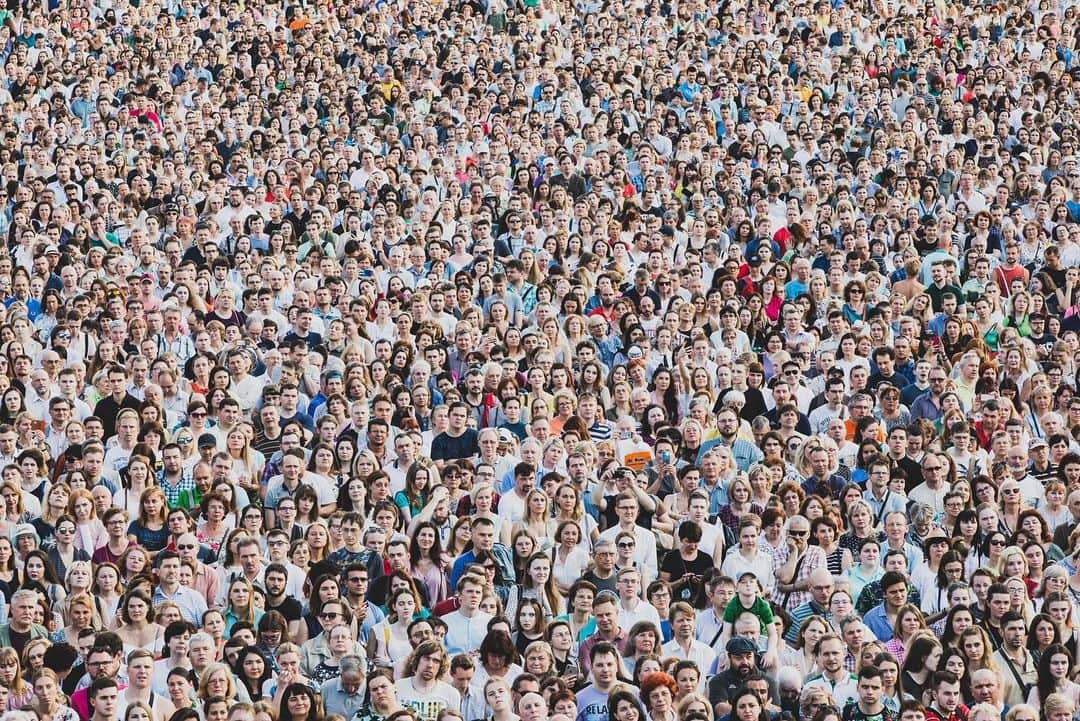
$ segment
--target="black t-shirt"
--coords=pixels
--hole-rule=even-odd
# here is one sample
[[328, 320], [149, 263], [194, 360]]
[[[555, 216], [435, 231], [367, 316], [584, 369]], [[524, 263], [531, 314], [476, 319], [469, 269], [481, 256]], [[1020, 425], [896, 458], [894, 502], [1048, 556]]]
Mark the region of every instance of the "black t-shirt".
[[14, 648], [20, 657], [25, 646], [30, 641], [30, 632], [19, 632], [14, 629], [9, 627], [9, 636], [12, 648]]
[[477, 455], [479, 451], [477, 430], [467, 429], [461, 436], [454, 437], [445, 432], [440, 434], [433, 439], [430, 456], [432, 460], [450, 460], [467, 459]]
[[665, 555], [660, 570], [669, 573], [672, 579], [679, 579], [686, 575], [703, 575], [714, 566], [714, 560], [709, 553], [699, 551], [696, 558], [691, 561], [684, 560], [676, 549]]
[[302, 616], [302, 605], [297, 599], [290, 597], [286, 597], [280, 605], [275, 606], [267, 604], [267, 611], [277, 611], [282, 614], [286, 621], [289, 622], [300, 620]]

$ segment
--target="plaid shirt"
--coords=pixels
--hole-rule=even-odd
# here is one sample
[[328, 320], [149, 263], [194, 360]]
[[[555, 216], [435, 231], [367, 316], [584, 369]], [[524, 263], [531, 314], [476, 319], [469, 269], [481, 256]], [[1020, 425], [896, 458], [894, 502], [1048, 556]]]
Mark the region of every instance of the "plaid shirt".
[[194, 490], [195, 486], [193, 478], [189, 470], [182, 470], [179, 482], [175, 486], [164, 481], [164, 468], [157, 475], [158, 484], [164, 493], [169, 509], [174, 509], [178, 506], [181, 494], [185, 491], [190, 491]]
[[[827, 567], [827, 561], [824, 551], [818, 546], [808, 546], [793, 582], [807, 580], [814, 570]], [[773, 601], [789, 612], [793, 609], [809, 601], [811, 597], [809, 590], [786, 592], [780, 592], [778, 583], [773, 595]], [[775, 553], [773, 567], [774, 573], [786, 564], [790, 552], [787, 544]]]

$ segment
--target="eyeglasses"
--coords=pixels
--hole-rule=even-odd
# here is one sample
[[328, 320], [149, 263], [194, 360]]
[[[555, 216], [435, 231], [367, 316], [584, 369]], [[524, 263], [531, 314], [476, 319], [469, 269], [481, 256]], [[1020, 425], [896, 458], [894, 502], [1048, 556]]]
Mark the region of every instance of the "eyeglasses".
[[634, 542], [622, 542], [616, 545], [620, 548], [632, 548], [636, 545], [635, 544]]
[[989, 541], [989, 545], [994, 546], [1003, 546], [1007, 543], [1002, 539], [992, 539]]
[[809, 535], [809, 530], [789, 530], [788, 535], [792, 537], [797, 538], [805, 537]]
[[322, 619], [333, 620], [340, 617], [340, 614], [335, 612], [324, 612], [319, 614], [319, 618]]
[[927, 472], [940, 470], [943, 467], [939, 465], [934, 465], [936, 466], [925, 466], [924, 465], [923, 470]]
[[178, 550], [194, 550], [197, 546], [194, 544], [178, 544], [177, 547]]

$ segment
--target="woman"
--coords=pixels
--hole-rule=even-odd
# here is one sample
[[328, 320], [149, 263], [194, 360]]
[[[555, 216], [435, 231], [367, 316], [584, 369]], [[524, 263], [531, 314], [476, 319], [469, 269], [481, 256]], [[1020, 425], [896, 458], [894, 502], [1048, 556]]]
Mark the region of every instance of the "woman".
[[744, 684], [729, 700], [731, 707], [731, 721], [768, 721], [769, 716], [757, 692]]
[[903, 688], [916, 699], [922, 699], [929, 686], [930, 677], [937, 669], [943, 650], [940, 643], [932, 636], [927, 634], [915, 637], [910, 643], [903, 662], [901, 675]]
[[527, 598], [536, 599], [540, 604], [546, 621], [565, 612], [565, 602], [556, 588], [551, 572], [552, 562], [549, 554], [537, 552], [530, 555], [526, 561], [522, 581], [510, 593], [506, 603], [505, 613], [508, 618], [515, 618], [517, 605]]
[[227, 604], [223, 615], [225, 622], [225, 633], [230, 636], [232, 628], [238, 622], [244, 622], [256, 627], [264, 612], [256, 606], [255, 593], [251, 582], [241, 576], [230, 583], [227, 592]]
[[368, 657], [377, 664], [392, 665], [401, 661], [411, 653], [412, 648], [408, 634], [408, 627], [417, 611], [418, 604], [411, 590], [403, 589], [392, 593], [387, 601], [388, 617], [372, 628], [368, 634]]
[[1080, 706], [1080, 685], [1072, 680], [1073, 674], [1074, 658], [1063, 645], [1055, 644], [1046, 649], [1039, 659], [1038, 666], [1038, 680], [1027, 696], [1027, 703], [1037, 709], [1041, 709], [1046, 699], [1053, 693], [1062, 694], [1072, 701], [1075, 706]]
[[33, 550], [28, 552], [24, 563], [22, 587], [40, 586], [44, 590], [50, 605], [55, 605], [66, 599], [67, 593], [46, 553], [40, 550]]
[[234, 674], [253, 703], [263, 700], [263, 686], [273, 675], [272, 665], [256, 646], [247, 646], [241, 650], [232, 668]]
[[68, 515], [75, 519], [78, 529], [74, 542], [74, 546], [90, 554], [107, 542], [108, 538], [105, 527], [97, 516], [91, 493], [84, 489], [73, 489], [69, 495]]
[[225, 537], [230, 529], [230, 525], [226, 523], [227, 503], [225, 498], [219, 493], [213, 491], [201, 498], [200, 507], [200, 519], [197, 534], [197, 538], [200, 544], [207, 546], [215, 554], [219, 551]]
[[69, 569], [77, 563], [87, 563], [85, 570], [89, 576], [89, 570], [90, 554], [83, 550], [75, 547], [74, 542], [77, 531], [77, 525], [74, 519], [64, 514], [57, 520], [55, 528], [55, 545], [47, 552], [59, 578], [66, 578]]
[[900, 707], [906, 696], [901, 684], [901, 667], [893, 655], [886, 652], [875, 655], [873, 662], [874, 666], [881, 670], [881, 675], [883, 689], [882, 696], [882, 703], [895, 714], [899, 713]]
[[558, 523], [554, 536], [556, 547], [552, 550], [553, 560], [553, 575], [557, 589], [561, 594], [566, 594], [574, 582], [582, 576], [588, 566], [590, 559], [587, 551], [580, 548], [581, 532], [578, 523], [572, 520], [566, 520]]
[[660, 651], [663, 640], [660, 632], [656, 625], [649, 621], [638, 621], [632, 625], [626, 635], [626, 644], [623, 651], [622, 658], [623, 663], [632, 676], [640, 676], [636, 671], [637, 665], [642, 659], [656, 656]]
[[815, 650], [818, 640], [831, 631], [829, 624], [822, 616], [812, 615], [805, 620], [799, 628], [794, 649], [785, 643], [781, 645], [781, 666], [792, 666], [799, 671], [803, 678], [807, 677], [817, 669]]
[[167, 501], [164, 492], [156, 485], [145, 490], [140, 498], [140, 510], [137, 519], [131, 522], [128, 529], [129, 540], [145, 548], [150, 553], [152, 557], [165, 548], [168, 542], [169, 532], [166, 524], [168, 511]]
[[729, 483], [728, 490], [729, 504], [721, 506], [718, 517], [725, 527], [733, 534], [738, 532], [740, 518], [747, 514], [759, 516], [765, 509], [751, 501], [752, 491], [749, 481], [739, 475]]
[[238, 699], [238, 692], [232, 672], [225, 663], [215, 662], [206, 666], [199, 677], [198, 690], [198, 699], [203, 702], [214, 697], [224, 698], [231, 702]]
[[11, 647], [2, 647], [0, 651], [0, 682], [8, 691], [6, 710], [13, 710], [21, 708], [33, 700], [34, 689], [24, 680], [17, 651]]
[[340, 665], [343, 658], [353, 652], [355, 645], [351, 623], [345, 622], [332, 627], [327, 634], [327, 647], [329, 651], [311, 671], [311, 680], [320, 686], [324, 683], [340, 676]]
[[120, 606], [120, 618], [123, 624], [117, 631], [124, 645], [125, 655], [136, 649], [145, 648], [159, 655], [164, 645], [164, 629], [149, 618], [152, 605], [150, 597], [138, 590], [125, 595]]
[[449, 596], [448, 583], [443, 552], [437, 526], [429, 521], [423, 521], [415, 527], [410, 544], [410, 555], [411, 573], [418, 583], [423, 583], [427, 591], [427, 595], [432, 606], [445, 600]]
[[848, 569], [846, 576], [853, 598], [858, 599], [864, 588], [869, 584], [880, 580], [884, 574], [884, 570], [880, 563], [880, 542], [875, 538], [868, 538], [863, 541], [858, 552], [859, 561]]
[[41, 721], [78, 721], [79, 716], [68, 704], [68, 699], [61, 691], [58, 677], [52, 669], [44, 668], [37, 672], [33, 686], [33, 700], [31, 707]]
[[721, 567], [722, 573], [731, 579], [737, 579], [744, 573], [749, 571], [755, 574], [761, 582], [767, 594], [771, 592], [776, 580], [772, 571], [772, 555], [761, 549], [761, 534], [762, 519], [753, 515], [745, 515], [740, 520], [737, 533], [738, 545], [734, 551], [727, 554]]
[[826, 555], [827, 568], [837, 581], [844, 577], [852, 567], [852, 552], [846, 548], [841, 546], [839, 542], [836, 523], [830, 517], [822, 516], [815, 519], [811, 525], [811, 536]]
[[122, 596], [123, 588], [121, 581], [121, 574], [119, 568], [114, 563], [101, 563], [94, 570], [94, 581], [91, 589], [100, 617], [104, 619], [111, 619], [115, 617]]
[[993, 648], [985, 630], [979, 626], [972, 626], [962, 632], [959, 638], [958, 646], [965, 658], [969, 673], [985, 668], [997, 672], [997, 667], [993, 657]]
[[893, 654], [903, 667], [907, 648], [914, 637], [921, 632], [929, 631], [920, 609], [912, 604], [904, 604], [897, 613], [893, 628], [893, 638], [885, 643], [885, 650]]
[[649, 721], [678, 721], [674, 701], [677, 690], [676, 682], [668, 673], [649, 673], [640, 679], [640, 694], [647, 710]]
[[519, 656], [524, 657], [526, 648], [531, 644], [539, 641], [543, 641], [546, 628], [546, 622], [542, 605], [534, 598], [525, 598], [519, 603], [514, 618], [514, 629], [513, 637], [515, 648]]
[[88, 593], [70, 595], [66, 600], [65, 626], [52, 634], [51, 639], [56, 643], [67, 643], [77, 648], [79, 635], [84, 630], [89, 629], [98, 630], [99, 628], [95, 623], [95, 610], [94, 600]]
[[149, 457], [141, 455], [132, 455], [129, 459], [128, 464], [121, 473], [122, 488], [113, 495], [113, 506], [125, 509], [130, 517], [134, 518], [139, 516], [142, 493], [152, 484], [151, 477], [153, 470]]
[[314, 690], [306, 684], [295, 682], [285, 687], [281, 695], [279, 706], [280, 712], [279, 721], [319, 721], [322, 717], [320, 704]]
[[540, 488], [533, 488], [527, 492], [524, 504], [524, 513], [521, 519], [512, 525], [506, 524], [502, 526], [503, 541], [504, 545], [510, 545], [510, 540], [522, 531], [527, 531], [538, 543], [538, 550], [545, 551], [550, 551], [554, 544], [552, 533], [556, 528], [551, 518], [551, 506], [547, 493]]

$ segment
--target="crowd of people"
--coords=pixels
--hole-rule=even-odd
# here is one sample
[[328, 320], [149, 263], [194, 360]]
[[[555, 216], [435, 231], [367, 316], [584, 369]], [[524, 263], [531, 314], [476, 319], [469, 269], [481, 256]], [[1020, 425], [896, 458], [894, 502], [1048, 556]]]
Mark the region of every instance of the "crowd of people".
[[1080, 713], [1080, 131], [1077, 5], [1068, 2], [758, 1], [532, 0], [293, 2], [8, 0], [0, 10], [0, 297], [0, 709], [3, 721], [1077, 721]]

